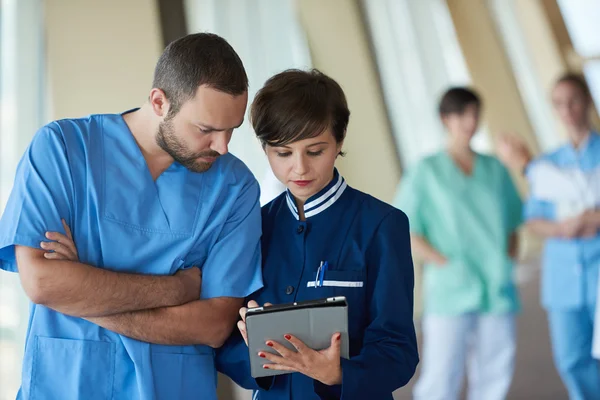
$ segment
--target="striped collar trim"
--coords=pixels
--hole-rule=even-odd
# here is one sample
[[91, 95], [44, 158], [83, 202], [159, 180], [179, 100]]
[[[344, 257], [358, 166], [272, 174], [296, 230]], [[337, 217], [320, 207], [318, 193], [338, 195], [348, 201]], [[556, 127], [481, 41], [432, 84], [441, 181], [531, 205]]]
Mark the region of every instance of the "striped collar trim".
[[[305, 218], [309, 218], [318, 214], [324, 211], [333, 205], [341, 196], [347, 187], [347, 184], [344, 178], [335, 169], [334, 173], [334, 177], [330, 183], [323, 189], [320, 192], [308, 199], [304, 206], [304, 212]], [[287, 189], [286, 194], [286, 200], [288, 207], [295, 218], [299, 220], [298, 210], [291, 192]]]

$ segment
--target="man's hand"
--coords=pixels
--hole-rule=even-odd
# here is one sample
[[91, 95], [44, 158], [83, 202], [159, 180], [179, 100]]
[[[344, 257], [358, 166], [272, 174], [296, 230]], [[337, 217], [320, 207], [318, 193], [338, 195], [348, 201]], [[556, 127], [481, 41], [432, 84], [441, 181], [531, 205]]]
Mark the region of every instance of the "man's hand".
[[46, 259], [61, 260], [65, 260], [79, 262], [78, 252], [69, 226], [67, 225], [65, 220], [61, 219], [64, 230], [65, 228], [66, 236], [58, 232], [47, 232], [45, 236], [51, 242], [41, 242], [40, 247], [45, 250], [44, 256]]
[[178, 271], [175, 275], [177, 277], [181, 280], [182, 287], [185, 294], [184, 299], [185, 303], [193, 301], [200, 299], [201, 288], [202, 282], [201, 270], [197, 267], [193, 267], [184, 269]]

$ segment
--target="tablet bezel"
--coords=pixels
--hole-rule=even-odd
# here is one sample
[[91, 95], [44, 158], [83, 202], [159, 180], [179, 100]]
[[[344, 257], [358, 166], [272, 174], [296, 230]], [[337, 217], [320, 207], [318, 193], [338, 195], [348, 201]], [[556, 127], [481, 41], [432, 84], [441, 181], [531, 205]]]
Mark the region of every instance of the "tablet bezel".
[[343, 296], [336, 296], [327, 298], [290, 303], [279, 304], [275, 305], [257, 307], [248, 309], [246, 315], [246, 319], [256, 315], [261, 315], [283, 311], [304, 309], [311, 308], [334, 307], [342, 306], [343, 307], [347, 307], [347, 299]]

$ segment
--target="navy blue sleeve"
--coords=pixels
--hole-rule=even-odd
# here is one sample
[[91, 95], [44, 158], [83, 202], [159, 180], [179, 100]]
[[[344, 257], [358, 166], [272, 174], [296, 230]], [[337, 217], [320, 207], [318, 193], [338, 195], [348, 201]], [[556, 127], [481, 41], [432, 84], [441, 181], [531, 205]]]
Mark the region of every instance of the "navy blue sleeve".
[[217, 371], [228, 376], [237, 384], [245, 389], [254, 390], [269, 390], [272, 386], [274, 382], [274, 377], [269, 377], [254, 379], [251, 375], [249, 352], [247, 346], [237, 328], [231, 336], [222, 347], [217, 350], [216, 355], [216, 367]]
[[396, 210], [383, 219], [367, 251], [367, 291], [369, 324], [366, 329], [361, 352], [358, 356], [341, 360], [342, 370], [342, 385], [329, 387], [315, 381], [315, 392], [323, 399], [336, 398], [336, 393], [343, 400], [352, 400], [387, 397], [395, 390], [407, 384], [414, 374], [419, 360], [416, 337], [413, 320], [413, 307], [414, 273], [411, 253], [408, 218], [403, 212]]
[[216, 357], [216, 367], [218, 371], [228, 376], [236, 383], [243, 388], [255, 390], [259, 389], [257, 382], [251, 375], [250, 370], [250, 365], [248, 348], [236, 327], [234, 332], [222, 347], [217, 350]]

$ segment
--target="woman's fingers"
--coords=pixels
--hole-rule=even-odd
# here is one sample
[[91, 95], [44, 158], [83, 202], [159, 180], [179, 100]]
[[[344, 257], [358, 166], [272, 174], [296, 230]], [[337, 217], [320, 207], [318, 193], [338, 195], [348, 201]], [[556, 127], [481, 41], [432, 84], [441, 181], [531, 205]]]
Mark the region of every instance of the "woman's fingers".
[[286, 358], [293, 358], [293, 357], [296, 353], [279, 343], [275, 341], [270, 340], [266, 342], [267, 343], [265, 344], [273, 349], [283, 357]]
[[287, 334], [283, 336], [285, 337], [284, 338], [294, 346], [299, 353], [304, 353], [311, 349], [303, 342], [299, 339], [292, 335], [288, 334]]
[[262, 351], [258, 353], [259, 357], [263, 358], [274, 364], [283, 365], [289, 365], [290, 363], [286, 361], [287, 360], [283, 357], [279, 355], [268, 352], [262, 352]]
[[246, 328], [246, 324], [242, 321], [238, 321], [237, 326], [247, 346], [248, 346], [248, 340]]
[[243, 307], [239, 309], [239, 314], [243, 322], [244, 321], [245, 323], [246, 314], [248, 309], [249, 308]]
[[277, 370], [284, 371], [299, 372], [298, 370], [292, 367], [284, 365], [276, 364], [266, 364], [262, 366], [264, 369]]

